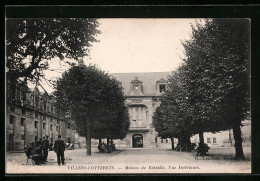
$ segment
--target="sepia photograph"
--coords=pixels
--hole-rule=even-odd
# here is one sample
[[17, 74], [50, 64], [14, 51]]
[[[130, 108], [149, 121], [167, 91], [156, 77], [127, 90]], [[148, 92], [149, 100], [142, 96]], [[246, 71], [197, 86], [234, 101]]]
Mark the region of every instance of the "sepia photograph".
[[215, 173], [251, 173], [251, 54], [251, 20], [243, 18], [100, 18], [5, 18], [5, 72], [6, 76], [5, 123], [5, 174], [164, 174]]

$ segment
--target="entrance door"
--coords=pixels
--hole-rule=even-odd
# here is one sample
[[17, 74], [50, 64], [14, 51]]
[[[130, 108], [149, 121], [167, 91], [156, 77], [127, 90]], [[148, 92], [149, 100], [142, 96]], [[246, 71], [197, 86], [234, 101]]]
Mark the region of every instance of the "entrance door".
[[143, 136], [140, 134], [136, 134], [132, 136], [133, 149], [134, 148], [138, 148], [143, 147]]
[[9, 152], [10, 151], [14, 150], [14, 135], [13, 134], [9, 134], [9, 138], [8, 147]]

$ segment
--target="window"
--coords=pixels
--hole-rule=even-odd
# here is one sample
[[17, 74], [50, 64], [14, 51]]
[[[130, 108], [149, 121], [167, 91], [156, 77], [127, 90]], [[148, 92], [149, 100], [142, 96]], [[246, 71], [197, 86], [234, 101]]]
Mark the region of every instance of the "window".
[[25, 140], [24, 137], [23, 133], [21, 136], [21, 140]]
[[15, 119], [15, 116], [11, 115], [10, 114], [9, 123], [9, 124], [13, 124]]
[[26, 112], [23, 108], [22, 111], [22, 115], [26, 115]]
[[15, 107], [14, 106], [10, 106], [10, 110], [11, 112], [15, 112]]
[[50, 112], [49, 103], [50, 102], [46, 102], [46, 108], [47, 112]]
[[16, 97], [19, 101], [20, 95], [20, 86], [18, 86], [17, 89], [16, 93]]
[[164, 93], [166, 89], [166, 85], [164, 84], [160, 84], [159, 87], [159, 91], [160, 93]]
[[21, 118], [21, 126], [24, 126], [25, 118]]
[[35, 128], [38, 128], [38, 121], [35, 121]]
[[213, 139], [213, 143], [217, 143], [215, 136]]
[[39, 97], [37, 96], [35, 96], [35, 101], [36, 107], [39, 107]]
[[46, 120], [46, 116], [43, 116], [43, 120]]
[[46, 123], [43, 123], [43, 130], [47, 129], [46, 128]]
[[136, 119], [136, 114], [135, 107], [132, 107], [131, 110], [132, 115], [132, 119], [135, 123]]
[[46, 111], [46, 101], [43, 101], [44, 110]]
[[35, 118], [38, 118], [38, 114], [36, 112], [35, 114]]
[[56, 126], [56, 130], [58, 133], [59, 129], [59, 126]]
[[161, 143], [163, 143], [163, 139], [161, 139]]
[[31, 92], [31, 98], [30, 103], [32, 107], [34, 104], [34, 99], [35, 97], [34, 92]]
[[133, 119], [134, 121], [142, 119], [142, 111], [141, 107], [134, 107], [133, 110]]
[[57, 119], [57, 124], [59, 124], [59, 121]]
[[207, 143], [211, 143], [211, 139], [209, 138], [207, 138]]
[[53, 125], [50, 125], [50, 131], [54, 130], [53, 129]]
[[22, 100], [24, 104], [26, 101], [26, 92], [22, 92], [21, 100]]
[[51, 124], [53, 121], [53, 119], [51, 117], [50, 120]]
[[68, 123], [67, 126], [68, 129], [70, 129], [70, 123]]
[[70, 143], [71, 141], [71, 137], [67, 137], [67, 142]]
[[51, 144], [53, 144], [53, 138], [51, 136]]
[[138, 109], [138, 114], [137, 112], [138, 116], [138, 119], [142, 119], [142, 108], [140, 106]]
[[39, 141], [38, 140], [38, 136], [35, 136], [35, 142]]
[[166, 143], [168, 143], [168, 139], [166, 139]]
[[16, 88], [13, 88], [11, 91], [11, 99], [14, 100], [15, 100], [16, 90]]

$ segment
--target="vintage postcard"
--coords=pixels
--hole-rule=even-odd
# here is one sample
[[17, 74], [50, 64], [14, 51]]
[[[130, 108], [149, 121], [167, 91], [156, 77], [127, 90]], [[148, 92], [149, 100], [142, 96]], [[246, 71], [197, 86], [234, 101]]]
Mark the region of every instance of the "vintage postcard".
[[6, 152], [5, 156], [6, 174], [140, 174], [211, 173], [251, 173], [251, 141], [250, 90], [250, 19], [224, 19], [132, 18], [97, 18], [6, 18], [6, 115], [5, 126]]

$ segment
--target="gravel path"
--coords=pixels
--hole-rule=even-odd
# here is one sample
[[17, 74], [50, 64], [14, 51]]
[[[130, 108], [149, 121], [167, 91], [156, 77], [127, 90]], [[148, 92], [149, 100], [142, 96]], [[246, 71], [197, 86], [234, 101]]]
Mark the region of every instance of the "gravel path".
[[232, 159], [234, 156], [234, 148], [212, 148], [209, 152], [210, 156], [204, 157], [196, 157], [196, 152], [181, 152], [164, 149], [152, 148], [154, 149], [121, 149], [110, 154], [104, 153], [99, 153], [96, 148], [92, 149], [92, 156], [86, 156], [86, 150], [84, 149], [65, 151], [66, 164], [62, 166], [57, 166], [56, 155], [53, 151], [49, 151], [48, 162], [40, 166], [34, 165], [30, 162], [26, 165], [26, 157], [24, 153], [6, 153], [6, 172], [19, 174], [24, 173], [30, 174], [41, 173], [83, 173], [87, 174], [96, 173], [152, 173], [156, 174], [165, 173], [251, 173], [251, 151], [249, 147], [245, 147], [244, 150], [246, 158], [246, 161], [237, 161]]

